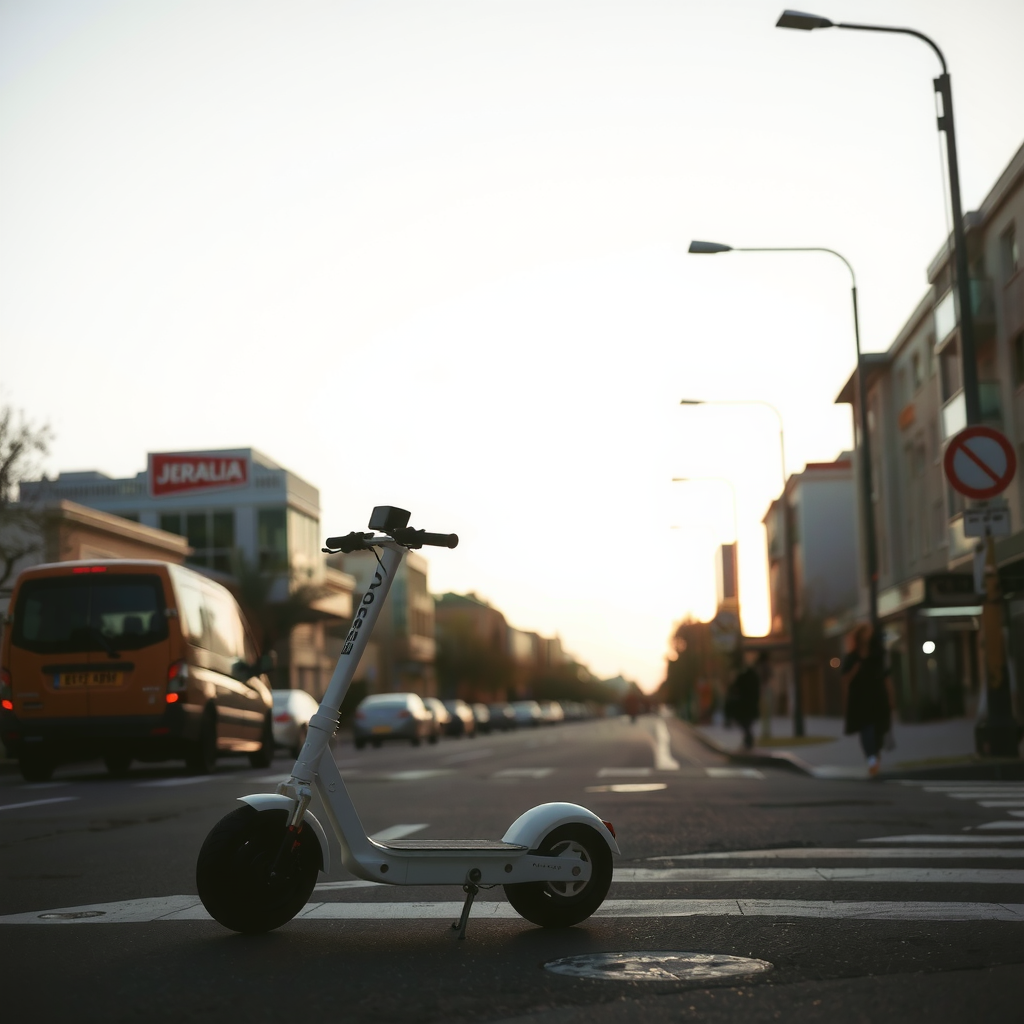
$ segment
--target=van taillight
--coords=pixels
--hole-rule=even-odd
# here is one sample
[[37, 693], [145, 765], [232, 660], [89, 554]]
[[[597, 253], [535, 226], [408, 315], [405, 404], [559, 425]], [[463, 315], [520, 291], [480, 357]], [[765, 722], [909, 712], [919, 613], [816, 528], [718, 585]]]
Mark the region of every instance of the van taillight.
[[72, 569], [72, 574], [102, 573], [107, 571], [107, 566], [87, 566], [85, 567], [76, 567]]
[[173, 693], [177, 694], [182, 693], [187, 689], [187, 684], [189, 676], [188, 665], [186, 661], [177, 661], [169, 666], [168, 673], [167, 690], [169, 695]]

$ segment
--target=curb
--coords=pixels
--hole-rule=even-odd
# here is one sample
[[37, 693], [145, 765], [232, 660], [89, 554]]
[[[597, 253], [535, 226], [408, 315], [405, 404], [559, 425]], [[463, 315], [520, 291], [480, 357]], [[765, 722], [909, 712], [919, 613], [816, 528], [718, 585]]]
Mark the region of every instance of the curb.
[[[874, 779], [862, 781], [929, 781], [970, 781], [974, 780], [1009, 781], [1024, 780], [1024, 759], [1001, 758], [983, 761], [975, 759], [928, 767], [882, 770]], [[698, 728], [680, 719], [679, 723], [696, 739], [709, 749], [733, 762], [746, 765], [785, 768], [818, 778], [827, 778], [814, 766], [789, 751], [750, 753], [728, 750], [709, 738]], [[859, 781], [854, 778], [843, 781]]]
[[729, 750], [721, 746], [704, 734], [700, 729], [681, 719], [676, 720], [694, 738], [710, 750], [735, 763], [754, 766], [781, 768], [795, 771], [813, 777], [815, 773], [813, 766], [797, 756], [787, 751], [755, 753], [749, 753]]

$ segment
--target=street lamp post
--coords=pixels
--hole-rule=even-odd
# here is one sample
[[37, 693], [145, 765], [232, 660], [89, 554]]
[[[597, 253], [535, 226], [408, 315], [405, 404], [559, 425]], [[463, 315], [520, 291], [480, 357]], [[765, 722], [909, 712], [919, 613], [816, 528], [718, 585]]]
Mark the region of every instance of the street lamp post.
[[791, 516], [786, 493], [787, 480], [783, 422], [780, 411], [769, 402], [761, 400], [704, 400], [682, 399], [680, 405], [757, 405], [769, 408], [778, 419], [781, 465], [782, 492], [781, 497], [787, 583], [787, 608], [789, 621], [790, 649], [793, 677], [793, 727], [795, 737], [804, 736], [804, 722], [802, 698], [800, 683], [800, 662], [797, 629], [795, 573], [793, 556]]
[[869, 620], [874, 630], [878, 628], [877, 598], [878, 594], [878, 572], [877, 541], [873, 509], [871, 444], [868, 423], [866, 396], [866, 385], [861, 352], [857, 290], [855, 274], [851, 265], [846, 258], [834, 250], [822, 247], [731, 247], [717, 242], [691, 241], [688, 251], [693, 254], [714, 254], [726, 252], [823, 252], [835, 256], [843, 262], [850, 274], [856, 356], [859, 415], [859, 431], [861, 438], [861, 484], [864, 525], [865, 559], [865, 571], [868, 587], [868, 604]]
[[938, 129], [945, 134], [953, 225], [955, 274], [960, 317], [960, 338], [964, 396], [967, 424], [972, 425], [980, 422], [980, 407], [967, 253], [961, 201], [950, 76], [943, 53], [932, 39], [913, 29], [853, 23], [835, 23], [826, 18], [787, 9], [779, 18], [776, 27], [805, 30], [832, 28], [911, 35], [925, 42], [938, 56], [943, 73], [934, 80], [935, 91], [941, 96], [942, 110], [937, 119]]

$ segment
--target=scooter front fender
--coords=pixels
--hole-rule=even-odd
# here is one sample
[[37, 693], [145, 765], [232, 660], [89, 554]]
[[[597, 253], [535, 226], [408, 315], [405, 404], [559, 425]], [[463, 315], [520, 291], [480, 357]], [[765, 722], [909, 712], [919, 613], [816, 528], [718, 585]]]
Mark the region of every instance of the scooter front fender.
[[533, 807], [520, 816], [510, 827], [503, 838], [503, 842], [524, 846], [531, 850], [535, 850], [546, 835], [555, 828], [565, 824], [574, 823], [584, 824], [595, 829], [607, 843], [611, 851], [616, 855], [620, 852], [614, 837], [602, 820], [590, 810], [579, 805], [562, 802], [552, 802]]
[[[237, 798], [241, 801], [259, 811], [282, 809], [290, 813], [295, 806], [295, 801], [290, 797], [280, 794], [254, 794]], [[315, 816], [308, 809], [303, 816], [303, 822], [309, 824], [318, 838], [321, 854], [321, 871], [326, 875], [330, 870], [330, 848], [325, 830]]]

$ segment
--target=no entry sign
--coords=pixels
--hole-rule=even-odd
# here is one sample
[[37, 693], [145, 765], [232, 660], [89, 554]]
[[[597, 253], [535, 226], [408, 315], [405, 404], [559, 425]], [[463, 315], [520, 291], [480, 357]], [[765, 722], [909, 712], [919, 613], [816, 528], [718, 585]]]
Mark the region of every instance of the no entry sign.
[[944, 469], [951, 486], [960, 493], [972, 499], [985, 500], [992, 498], [1004, 491], [1015, 474], [1017, 460], [1012, 446], [1003, 434], [992, 428], [980, 425], [967, 427], [955, 436], [948, 445], [944, 458]]

